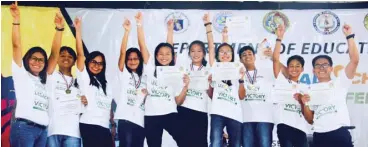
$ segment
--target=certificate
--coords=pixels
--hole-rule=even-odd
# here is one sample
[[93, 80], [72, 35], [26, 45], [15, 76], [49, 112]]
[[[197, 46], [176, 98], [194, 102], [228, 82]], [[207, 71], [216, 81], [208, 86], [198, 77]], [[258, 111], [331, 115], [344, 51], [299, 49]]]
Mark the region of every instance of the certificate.
[[291, 104], [298, 103], [298, 101], [293, 98], [294, 94], [298, 92], [297, 87], [296, 85], [287, 83], [289, 84], [277, 84], [273, 85], [273, 87], [271, 91], [272, 102], [275, 103], [284, 103]]
[[207, 90], [209, 86], [208, 78], [209, 74], [209, 71], [205, 70], [201, 70], [199, 71], [192, 71], [189, 73], [190, 81], [189, 87], [190, 89], [203, 90]]
[[311, 84], [310, 86], [309, 93], [310, 97], [310, 101], [307, 103], [310, 105], [321, 105], [328, 104], [331, 100], [333, 96], [333, 92], [331, 84], [327, 83], [319, 83], [317, 84]]
[[235, 80], [239, 79], [240, 75], [240, 63], [230, 62], [218, 62], [214, 64], [216, 65], [214, 66], [213, 67], [213, 76], [212, 74], [213, 81], [230, 80]]
[[75, 95], [66, 95], [57, 94], [56, 96], [57, 100], [56, 105], [56, 111], [57, 111], [59, 115], [63, 115], [80, 114], [81, 112], [81, 105], [82, 107], [81, 100]]
[[183, 78], [185, 73], [186, 73], [184, 68], [181, 66], [157, 66], [157, 70], [156, 68], [157, 73], [157, 77], [159, 85], [168, 86], [169, 86], [175, 89], [176, 88], [182, 88], [184, 83], [183, 82]]
[[249, 16], [231, 16], [226, 18], [226, 25], [228, 28], [228, 32], [229, 36], [233, 36], [242, 37], [247, 36], [252, 29], [251, 26], [251, 21]]

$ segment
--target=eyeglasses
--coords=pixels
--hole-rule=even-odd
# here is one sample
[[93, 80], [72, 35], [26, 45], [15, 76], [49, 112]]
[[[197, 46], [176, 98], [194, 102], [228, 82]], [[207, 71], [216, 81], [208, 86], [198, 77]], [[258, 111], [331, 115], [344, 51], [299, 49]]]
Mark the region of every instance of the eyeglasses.
[[137, 58], [128, 58], [128, 61], [136, 61], [140, 59]]
[[320, 69], [322, 67], [324, 69], [330, 67], [330, 64], [326, 63], [324, 64], [316, 64], [315, 63], [314, 68]]
[[227, 54], [231, 54], [233, 52], [231, 51], [220, 51], [219, 53], [220, 55], [224, 55], [226, 53]]
[[32, 56], [30, 60], [33, 62], [38, 62], [44, 64], [45, 62], [46, 61], [42, 58], [38, 58], [33, 56], [33, 58]]
[[89, 62], [95, 66], [103, 66], [103, 63], [105, 62], [98, 62], [94, 60], [92, 60]]

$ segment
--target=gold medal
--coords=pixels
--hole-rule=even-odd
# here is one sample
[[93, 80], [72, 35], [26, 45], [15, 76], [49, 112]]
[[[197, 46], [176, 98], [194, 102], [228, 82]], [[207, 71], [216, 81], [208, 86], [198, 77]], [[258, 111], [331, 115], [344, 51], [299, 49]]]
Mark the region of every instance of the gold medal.
[[69, 90], [68, 88], [65, 92], [67, 93], [65, 94], [70, 94], [71, 92], [70, 88]]

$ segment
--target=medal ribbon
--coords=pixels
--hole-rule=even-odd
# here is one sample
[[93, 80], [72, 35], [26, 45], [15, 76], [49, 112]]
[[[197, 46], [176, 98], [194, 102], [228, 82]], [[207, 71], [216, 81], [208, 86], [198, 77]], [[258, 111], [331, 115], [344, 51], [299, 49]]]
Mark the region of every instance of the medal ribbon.
[[59, 74], [63, 76], [62, 77], [66, 84], [67, 88], [67, 90], [69, 90], [73, 83], [74, 79], [73, 76], [70, 83], [70, 86], [68, 83], [63, 73], [59, 71]]
[[[195, 71], [194, 70], [193, 64], [190, 64], [191, 68], [191, 71]], [[203, 67], [203, 65], [201, 65], [198, 69], [197, 71], [200, 71]]]
[[139, 77], [138, 82], [136, 80], [134, 75], [133, 74], [132, 72], [131, 75], [134, 81], [135, 87], [137, 90], [140, 85], [141, 83], [141, 77]]
[[246, 74], [248, 79], [251, 84], [254, 84], [256, 81], [257, 69], [254, 70], [253, 78], [252, 79], [249, 73], [247, 69], [246, 71]]

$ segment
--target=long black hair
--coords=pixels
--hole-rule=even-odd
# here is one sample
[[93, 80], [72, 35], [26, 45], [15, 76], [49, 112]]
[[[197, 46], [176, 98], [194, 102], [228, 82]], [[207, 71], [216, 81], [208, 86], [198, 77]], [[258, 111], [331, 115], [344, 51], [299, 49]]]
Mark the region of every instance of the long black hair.
[[205, 60], [206, 54], [205, 46], [203, 42], [198, 40], [196, 40], [192, 42], [189, 46], [188, 54], [190, 57], [190, 53], [193, 45], [199, 45], [204, 55], [202, 61], [202, 65], [205, 66], [207, 65], [207, 61]]
[[143, 61], [144, 63], [142, 55], [139, 49], [135, 48], [129, 48], [126, 53], [125, 62], [126, 69], [127, 69], [129, 73], [132, 73], [132, 69], [131, 69], [127, 66], [128, 58], [131, 53], [136, 53], [138, 57], [139, 61], [138, 68], [137, 66], [136, 73], [137, 73], [139, 77], [141, 77], [143, 73]]
[[[222, 47], [227, 46], [231, 49], [232, 53], [232, 58], [230, 62], [234, 62], [234, 57], [235, 59], [234, 54], [235, 54], [234, 51], [233, 47], [229, 44], [227, 43], [223, 43], [217, 48], [216, 52], [215, 57], [218, 63], [219, 61], [220, 63], [219, 56], [219, 52]], [[232, 84], [231, 80], [223, 80], [225, 81], [221, 81], [224, 83], [228, 85], [228, 86], [232, 86]]]
[[30, 70], [29, 61], [34, 53], [38, 52], [42, 54], [44, 59], [44, 66], [42, 70], [39, 74], [40, 79], [42, 84], [46, 84], [47, 76], [47, 70], [48, 64], [47, 55], [44, 49], [40, 47], [36, 46], [38, 47], [33, 47], [27, 51], [25, 55], [24, 54], [22, 61], [23, 59], [23, 65], [26, 71], [31, 72], [29, 73], [33, 72]]
[[[160, 49], [164, 47], [167, 47], [171, 49], [172, 56], [172, 60], [169, 64], [168, 66], [174, 66], [175, 64], [175, 59], [174, 61], [175, 56], [173, 55], [175, 55], [173, 46], [171, 44], [167, 43], [160, 43], [160, 45], [159, 43], [155, 49], [154, 56], [155, 54], [154, 60], [155, 58], [155, 67], [158, 66], [162, 66], [162, 64], [160, 64], [156, 58], [157, 55]], [[156, 67], [155, 69], [154, 76], [157, 77]]]
[[[107, 81], [105, 76], [106, 68], [106, 62], [104, 54], [98, 51], [93, 51], [86, 57], [85, 64], [87, 65], [86, 68], [87, 71], [90, 79], [90, 85], [96, 86], [98, 88], [100, 88], [99, 82], [100, 83], [105, 94], [106, 95], [107, 95], [106, 90]], [[101, 56], [103, 64], [103, 68], [102, 68], [101, 72], [96, 75], [95, 75], [89, 70], [88, 66], [89, 62], [93, 60], [93, 59], [98, 56]]]

